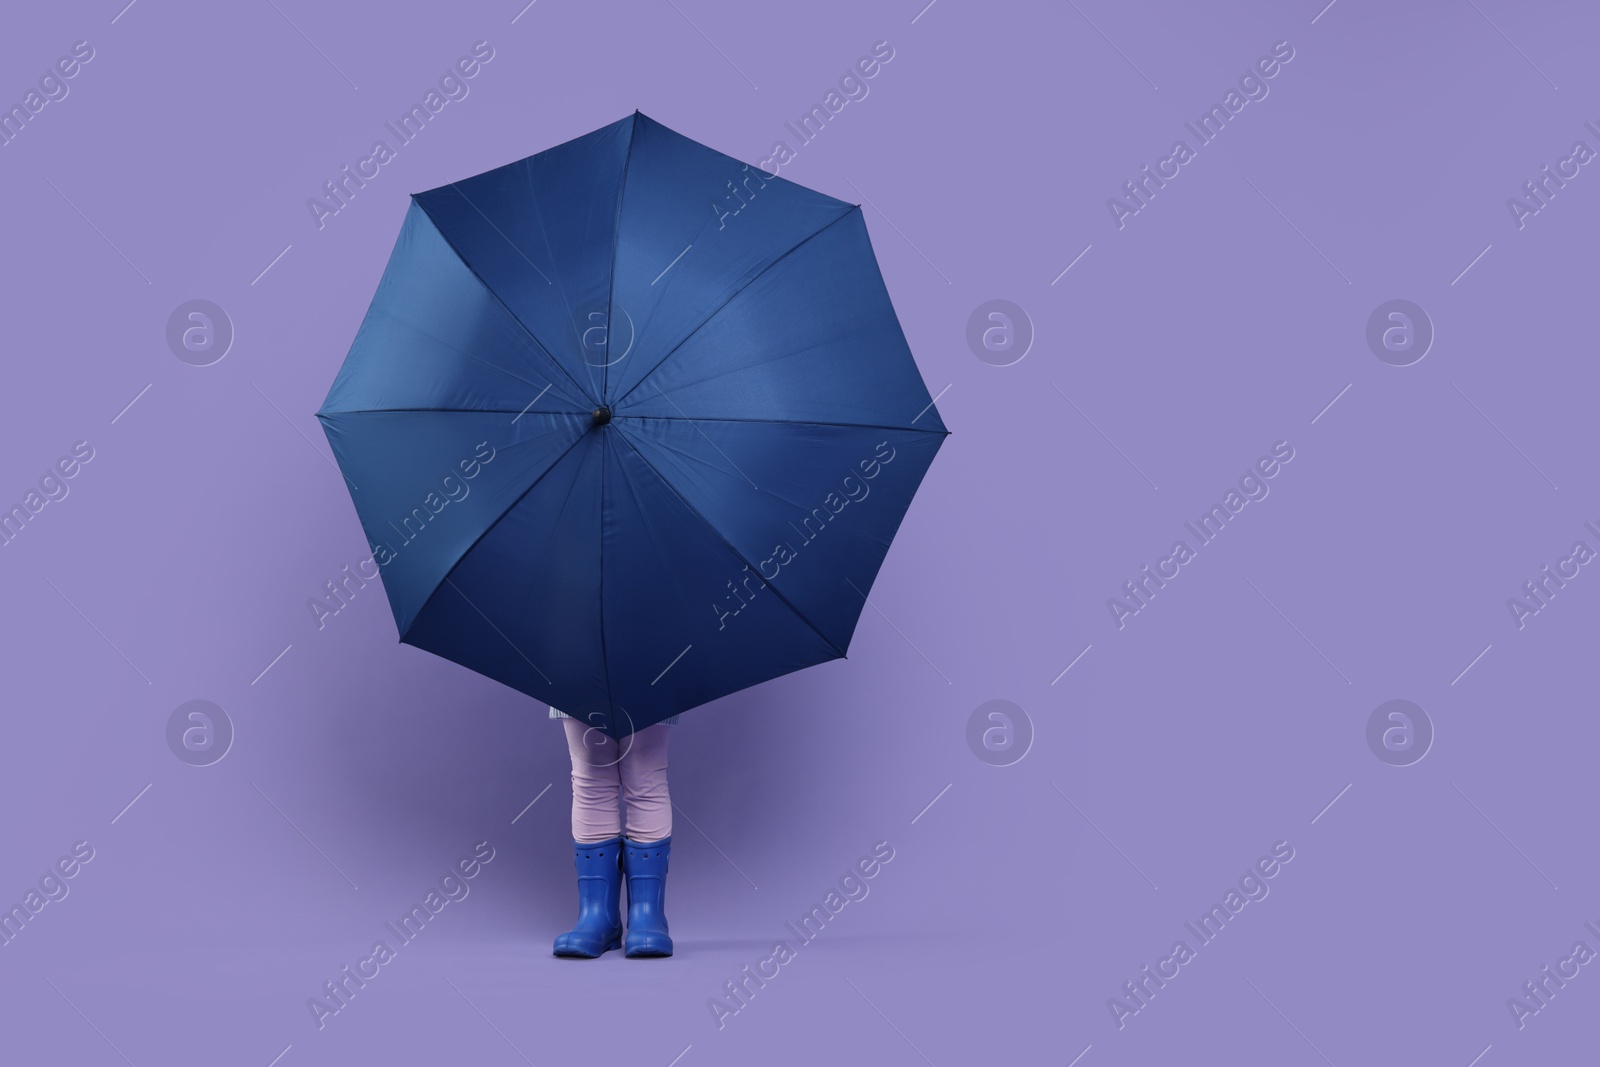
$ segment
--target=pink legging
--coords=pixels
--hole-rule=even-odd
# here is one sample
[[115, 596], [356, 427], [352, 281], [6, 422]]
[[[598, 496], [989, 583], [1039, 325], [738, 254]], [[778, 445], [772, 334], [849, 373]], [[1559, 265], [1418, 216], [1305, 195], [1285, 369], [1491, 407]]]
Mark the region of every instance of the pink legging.
[[636, 842], [651, 843], [672, 836], [672, 813], [667, 784], [667, 740], [672, 726], [659, 724], [640, 730], [619, 742], [576, 719], [563, 719], [572, 765], [572, 834], [576, 842], [587, 844], [608, 840], [624, 832], [618, 799], [626, 800], [626, 836]]

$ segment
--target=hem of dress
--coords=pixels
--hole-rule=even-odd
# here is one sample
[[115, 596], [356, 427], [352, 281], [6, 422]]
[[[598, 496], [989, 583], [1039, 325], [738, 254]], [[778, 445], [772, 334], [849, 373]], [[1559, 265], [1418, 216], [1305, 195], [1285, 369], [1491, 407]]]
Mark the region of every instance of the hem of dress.
[[[573, 717], [550, 706], [548, 717], [551, 719], [568, 719]], [[674, 725], [679, 725], [680, 714], [675, 714], [657, 724]]]

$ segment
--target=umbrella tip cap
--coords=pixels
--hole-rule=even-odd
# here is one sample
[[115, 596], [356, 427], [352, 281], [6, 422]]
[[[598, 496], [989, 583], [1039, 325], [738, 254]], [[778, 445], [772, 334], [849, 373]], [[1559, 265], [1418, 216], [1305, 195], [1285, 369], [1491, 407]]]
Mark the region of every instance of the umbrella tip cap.
[[598, 426], [602, 426], [610, 422], [613, 414], [608, 407], [602, 406], [595, 409], [592, 414], [593, 425]]

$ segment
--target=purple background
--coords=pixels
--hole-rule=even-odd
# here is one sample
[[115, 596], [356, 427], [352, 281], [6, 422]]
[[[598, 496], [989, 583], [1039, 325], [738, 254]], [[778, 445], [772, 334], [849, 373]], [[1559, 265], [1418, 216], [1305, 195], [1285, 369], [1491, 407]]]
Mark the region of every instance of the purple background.
[[[96, 855], [0, 954], [4, 1060], [85, 1064], [602, 1063], [1020, 1063], [1545, 1064], [1593, 1058], [1600, 986], [1589, 965], [1519, 1031], [1506, 1002], [1600, 923], [1600, 865], [1593, 840], [1594, 646], [1600, 592], [1587, 567], [1520, 630], [1506, 601], [1600, 522], [1593, 428], [1596, 178], [1585, 168], [1520, 230], [1505, 202], [1600, 121], [1599, 14], [1575, 2], [1263, 3], [816, 3], [763, 10], [722, 0], [354, 5], [105, 1], [18, 8], [0, 38], [0, 101], [18, 100], [55, 59], [86, 38], [97, 55], [0, 155], [6, 212], [0, 502], [10, 505], [79, 439], [96, 455], [0, 554], [6, 704], [0, 899], [12, 904], [79, 839]], [[673, 960], [557, 962], [548, 947], [573, 914], [565, 750], [542, 705], [397, 641], [381, 591], [370, 586], [319, 631], [306, 601], [367, 551], [313, 416], [365, 311], [411, 192], [508, 162], [641, 109], [684, 134], [754, 162], [879, 39], [896, 55], [782, 174], [865, 208], [890, 293], [952, 435], [905, 520], [848, 658], [690, 711], [674, 736]], [[496, 51], [472, 85], [320, 232], [304, 204], [479, 39]], [[497, 850], [472, 887], [319, 1031], [305, 1004], [478, 840]], [[1120, 631], [1106, 603], [1279, 440], [1296, 452], [1269, 487]], [[1269, 88], [1119, 231], [1105, 203], [1282, 39], [1295, 51]], [[1279, 840], [1296, 850], [1270, 887], [1120, 1030], [1107, 1004]], [[896, 859], [723, 1028], [706, 1006], [879, 840]], [[181, 363], [163, 337], [172, 310], [194, 297], [220, 303], [238, 332], [228, 356], [208, 368]], [[168, 750], [166, 719], [191, 698], [224, 706], [238, 733], [225, 760], [196, 769]], [[1395, 368], [1368, 350], [1367, 317], [1395, 297], [1420, 303], [1438, 332], [1426, 359]], [[1438, 734], [1421, 763], [1387, 766], [1364, 739], [1369, 714], [1396, 697], [1419, 703]], [[997, 297], [1024, 307], [1038, 336], [1020, 363], [988, 366], [964, 339], [973, 309]], [[1020, 763], [993, 768], [968, 749], [967, 719], [991, 698], [1019, 703], [1037, 735]]]

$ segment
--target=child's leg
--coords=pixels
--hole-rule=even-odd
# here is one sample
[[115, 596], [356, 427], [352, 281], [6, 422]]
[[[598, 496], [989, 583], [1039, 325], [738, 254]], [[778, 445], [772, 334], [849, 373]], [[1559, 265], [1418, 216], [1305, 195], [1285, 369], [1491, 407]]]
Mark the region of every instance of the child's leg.
[[621, 832], [619, 801], [620, 779], [618, 765], [620, 750], [616, 741], [576, 719], [563, 720], [572, 766], [572, 836], [577, 843], [590, 844], [616, 838]]
[[626, 804], [626, 836], [633, 841], [647, 844], [669, 838], [672, 832], [672, 813], [667, 780], [667, 757], [668, 739], [673, 728], [662, 723], [634, 733], [622, 746], [626, 750], [619, 764], [621, 788]]
[[620, 753], [615, 741], [575, 719], [563, 720], [572, 765], [574, 861], [578, 876], [579, 916], [576, 928], [555, 938], [553, 954], [562, 957], [595, 958], [619, 946], [622, 930], [619, 906], [622, 875], [620, 864], [622, 847], [619, 811], [620, 778], [617, 764]]

